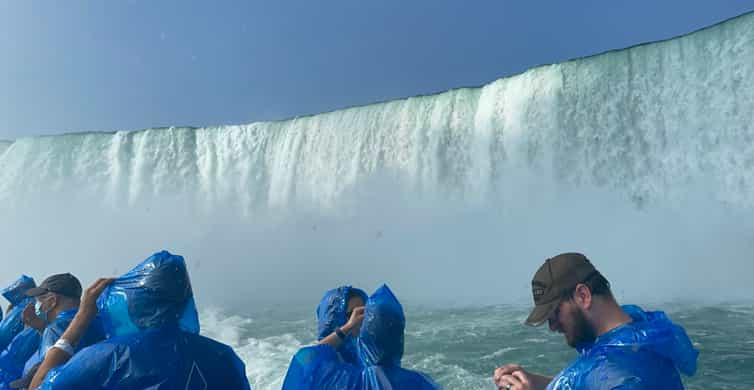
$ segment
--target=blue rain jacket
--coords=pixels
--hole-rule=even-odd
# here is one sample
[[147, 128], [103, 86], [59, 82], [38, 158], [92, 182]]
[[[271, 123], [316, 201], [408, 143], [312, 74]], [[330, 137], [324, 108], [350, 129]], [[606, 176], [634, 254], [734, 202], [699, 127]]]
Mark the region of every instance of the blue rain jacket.
[[28, 305], [34, 303], [34, 299], [24, 295], [28, 289], [36, 287], [34, 280], [24, 274], [20, 278], [0, 292], [13, 306], [13, 307], [0, 322], [0, 351], [5, 350], [15, 336], [19, 334], [24, 328], [22, 321], [22, 312]]
[[40, 344], [41, 336], [34, 328], [26, 327], [23, 331], [16, 336], [8, 346], [0, 355], [0, 390], [8, 389], [11, 382], [22, 377], [25, 363], [37, 350]]
[[[43, 361], [48, 349], [52, 347], [63, 334], [77, 313], [79, 309], [72, 309], [60, 313], [45, 329], [42, 334], [39, 343], [38, 348], [26, 362], [23, 369], [23, 375], [26, 375], [39, 364]], [[101, 341], [105, 338], [102, 322], [98, 315], [92, 322], [75, 349], [76, 351]]]
[[[316, 311], [318, 322], [318, 341], [332, 334], [338, 328], [346, 324], [349, 319], [347, 313], [348, 301], [349, 297], [355, 294], [360, 297], [366, 302], [368, 298], [367, 294], [362, 290], [348, 286], [343, 286], [327, 291], [324, 295]], [[336, 352], [343, 361], [355, 364], [359, 362], [355, 339], [349, 337]]]
[[112, 283], [98, 300], [98, 307], [108, 339], [80, 351], [64, 365], [49, 372], [39, 389], [151, 389], [155, 390], [216, 389], [250, 389], [244, 364], [230, 347], [199, 335], [199, 322], [187, 269], [183, 258], [164, 251], [155, 254]]
[[614, 389], [627, 390], [636, 389], [660, 389], [669, 390], [684, 389], [679, 372], [689, 376], [695, 373], [698, 354], [683, 328], [671, 322], [663, 312], [646, 312], [636, 306], [623, 306], [624, 311], [632, 317], [633, 322], [621, 326], [599, 337], [594, 343], [579, 347], [579, 357], [553, 379], [547, 390]]
[[368, 299], [365, 311], [365, 316], [357, 343], [359, 359], [359, 365], [342, 362], [334, 349], [326, 345], [319, 345], [302, 348], [293, 358], [283, 385], [283, 390], [308, 389], [353, 390], [374, 390], [407, 389], [428, 390], [441, 389], [427, 375], [402, 368], [400, 365], [404, 350], [404, 340], [405, 318], [402, 307], [388, 287], [383, 285]]

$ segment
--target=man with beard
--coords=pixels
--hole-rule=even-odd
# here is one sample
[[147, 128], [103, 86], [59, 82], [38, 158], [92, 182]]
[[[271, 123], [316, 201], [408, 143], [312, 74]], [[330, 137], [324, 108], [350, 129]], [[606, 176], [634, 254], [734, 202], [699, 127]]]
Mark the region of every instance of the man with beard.
[[564, 253], [547, 260], [533, 276], [532, 289], [535, 306], [526, 321], [527, 325], [538, 326], [547, 321], [551, 330], [564, 334], [568, 345], [580, 352], [575, 361], [554, 377], [531, 373], [515, 363], [495, 369], [493, 379], [498, 388], [511, 390], [632, 389], [684, 389], [679, 372], [692, 376], [696, 369], [697, 352], [683, 329], [669, 320], [663, 312], [646, 312], [636, 306], [619, 306], [611, 292], [609, 283], [584, 255], [577, 253]]

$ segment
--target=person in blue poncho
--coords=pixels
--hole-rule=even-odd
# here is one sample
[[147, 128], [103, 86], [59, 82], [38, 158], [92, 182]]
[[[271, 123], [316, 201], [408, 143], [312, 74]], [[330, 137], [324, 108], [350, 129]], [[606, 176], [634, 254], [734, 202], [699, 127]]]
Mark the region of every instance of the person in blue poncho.
[[400, 389], [433, 390], [441, 388], [428, 375], [402, 368], [401, 361], [404, 351], [404, 340], [405, 318], [402, 307], [388, 287], [383, 284], [367, 301], [364, 311], [364, 317], [357, 341], [357, 348], [359, 360], [358, 365], [342, 361], [335, 349], [329, 345], [321, 344], [302, 348], [292, 359], [283, 386], [283, 390], [304, 390], [319, 389], [342, 390], [377, 390]]
[[31, 288], [36, 287], [34, 280], [27, 276], [23, 275], [7, 287], [1, 291], [4, 298], [6, 298], [10, 304], [7, 310], [7, 314], [0, 322], [0, 351], [4, 350], [19, 333], [24, 329], [24, 325], [22, 321], [22, 313], [27, 306], [33, 303], [34, 299], [26, 296], [25, 292]]
[[362, 290], [348, 286], [343, 286], [327, 291], [324, 295], [316, 311], [318, 323], [318, 343], [330, 345], [335, 348], [341, 360], [350, 363], [359, 363], [355, 340], [359, 333], [364, 314], [364, 307], [367, 300], [367, 294]]
[[[35, 298], [36, 303], [25, 308], [23, 312], [23, 320], [26, 325], [36, 329], [42, 329], [40, 342], [38, 348], [26, 362], [23, 369], [23, 377], [10, 383], [10, 388], [26, 388], [43, 360], [48, 350], [55, 344], [71, 322], [78, 311], [82, 290], [81, 285], [77, 278], [68, 273], [49, 276], [37, 287], [25, 291], [26, 296]], [[99, 321], [94, 321], [91, 326], [87, 328], [78, 347], [80, 348], [95, 343], [105, 338]]]
[[83, 330], [97, 312], [101, 315], [108, 338], [104, 341], [84, 349], [72, 356], [56, 345], [49, 353], [34, 379], [29, 389], [110, 389], [233, 389], [246, 390], [251, 388], [245, 373], [245, 365], [229, 346], [199, 335], [199, 322], [189, 277], [184, 259], [164, 251], [155, 254], [118, 279], [100, 279], [88, 289], [84, 296], [81, 310], [61, 339], [68, 345], [76, 345]]
[[38, 330], [27, 326], [24, 330], [15, 337], [5, 350], [0, 353], [0, 390], [12, 389], [11, 384], [23, 376], [23, 372], [25, 364], [37, 351], [41, 340], [41, 336]]
[[12, 336], [11, 340], [7, 345], [0, 343], [3, 348], [0, 354], [0, 390], [10, 389], [10, 383], [17, 379], [22, 377], [25, 363], [38, 349], [41, 337], [41, 332], [45, 328], [35, 329], [24, 325], [21, 317], [25, 307], [30, 305], [34, 302], [34, 298], [26, 297], [25, 292], [36, 285], [33, 279], [24, 275], [1, 292], [11, 305], [8, 309], [8, 314], [0, 325], [0, 331], [3, 341]]
[[535, 326], [548, 322], [550, 329], [563, 334], [568, 344], [579, 352], [577, 359], [554, 377], [531, 373], [515, 363], [495, 369], [493, 380], [499, 389], [524, 390], [536, 389], [561, 390], [611, 390], [654, 389], [673, 390], [684, 389], [680, 373], [691, 376], [695, 373], [698, 354], [683, 328], [675, 324], [662, 312], [647, 312], [636, 306], [619, 306], [612, 294], [608, 281], [582, 253], [564, 253], [547, 260], [534, 275], [532, 286], [535, 307], [526, 320], [527, 324]]

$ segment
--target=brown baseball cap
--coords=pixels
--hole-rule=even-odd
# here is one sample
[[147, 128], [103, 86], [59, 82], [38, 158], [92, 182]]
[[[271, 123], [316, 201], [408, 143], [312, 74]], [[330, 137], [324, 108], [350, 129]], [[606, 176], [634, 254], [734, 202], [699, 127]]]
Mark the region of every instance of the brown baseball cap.
[[563, 253], [547, 260], [536, 272], [532, 281], [532, 290], [535, 306], [525, 322], [527, 325], [538, 326], [544, 323], [558, 307], [564, 294], [573, 290], [577, 284], [582, 283], [599, 272], [583, 254], [577, 253]]
[[78, 279], [70, 273], [52, 275], [44, 280], [38, 287], [29, 289], [25, 293], [26, 296], [35, 297], [48, 293], [54, 293], [73, 298], [80, 299], [82, 292], [82, 287]]

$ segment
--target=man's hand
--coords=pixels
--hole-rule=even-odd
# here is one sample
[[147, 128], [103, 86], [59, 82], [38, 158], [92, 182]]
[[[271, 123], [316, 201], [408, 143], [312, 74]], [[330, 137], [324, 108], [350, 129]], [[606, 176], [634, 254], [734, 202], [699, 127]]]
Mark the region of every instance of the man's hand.
[[550, 383], [551, 378], [536, 374], [529, 373], [517, 364], [510, 364], [498, 368], [494, 371], [493, 380], [498, 389], [505, 390], [543, 390]]
[[364, 318], [365, 307], [361, 306], [353, 309], [350, 319], [348, 321], [341, 329], [344, 333], [350, 333], [354, 336], [357, 336]]
[[37, 330], [41, 332], [45, 329], [47, 325], [44, 320], [37, 316], [35, 310], [35, 305], [32, 303], [27, 306], [22, 313], [22, 321], [25, 325]]
[[80, 305], [80, 311], [83, 311], [88, 314], [95, 314], [97, 310], [96, 302], [99, 297], [107, 286], [111, 284], [116, 278], [100, 278], [87, 288], [82, 297]]

